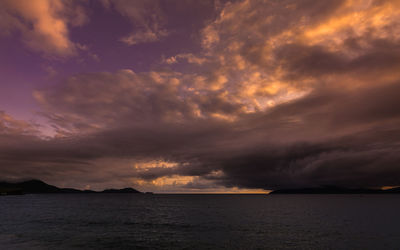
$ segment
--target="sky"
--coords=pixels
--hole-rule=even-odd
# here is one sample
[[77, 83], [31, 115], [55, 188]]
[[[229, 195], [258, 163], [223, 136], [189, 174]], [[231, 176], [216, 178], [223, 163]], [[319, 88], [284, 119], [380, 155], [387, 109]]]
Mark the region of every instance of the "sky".
[[60, 187], [100, 190], [106, 188], [134, 187], [139, 190], [166, 193], [261, 193], [283, 188], [316, 187], [332, 185], [353, 188], [376, 188], [400, 185], [400, 0], [244, 0], [230, 1], [208, 0], [151, 0], [141, 1], [119, 0], [0, 0], [0, 180], [39, 179]]

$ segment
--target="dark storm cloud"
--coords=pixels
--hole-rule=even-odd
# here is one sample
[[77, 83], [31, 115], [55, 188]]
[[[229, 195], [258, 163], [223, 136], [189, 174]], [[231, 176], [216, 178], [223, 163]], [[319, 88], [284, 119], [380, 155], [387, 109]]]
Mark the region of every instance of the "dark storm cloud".
[[[124, 175], [150, 179], [165, 176], [179, 175], [190, 176], [203, 176], [225, 186], [236, 186], [248, 188], [272, 188], [319, 185], [368, 186], [397, 185], [400, 180], [400, 172], [398, 168], [400, 149], [398, 142], [400, 138], [400, 113], [396, 107], [400, 107], [400, 101], [396, 96], [400, 89], [400, 83], [394, 83], [355, 92], [340, 91], [335, 93], [320, 91], [300, 100], [279, 106], [262, 114], [244, 115], [236, 123], [206, 120], [200, 120], [190, 123], [174, 123], [166, 122], [141, 126], [120, 127], [101, 131], [71, 139], [59, 138], [44, 141], [33, 136], [3, 135], [0, 150], [2, 157], [2, 172], [11, 176], [20, 174], [45, 176], [68, 175], [75, 171], [82, 174], [105, 170], [94, 165], [96, 159], [108, 158], [163, 159], [180, 164], [171, 168], [154, 168], [144, 172], [127, 171]], [[212, 171], [221, 171], [225, 174], [218, 177], [209, 176]]]
[[[352, 187], [372, 187], [400, 185], [400, 97], [400, 75], [397, 69], [400, 63], [400, 38], [393, 32], [400, 28], [396, 18], [396, 4], [386, 1], [361, 2], [337, 1], [320, 2], [310, 1], [295, 2], [289, 1], [240, 1], [224, 5], [221, 15], [201, 31], [204, 50], [200, 56], [207, 57], [196, 74], [169, 70], [137, 73], [131, 70], [121, 70], [114, 73], [101, 73], [79, 74], [69, 77], [54, 87], [37, 90], [33, 95], [42, 106], [41, 112], [56, 130], [56, 137], [45, 138], [27, 124], [0, 113], [0, 170], [5, 178], [46, 178], [57, 183], [116, 183], [129, 186], [130, 178], [150, 181], [165, 177], [191, 176], [200, 178], [181, 184], [182, 188], [203, 188], [213, 186], [272, 189], [290, 187], [333, 185]], [[363, 18], [353, 18], [355, 13]]]
[[369, 41], [362, 37], [361, 40], [370, 42], [371, 47], [360, 56], [353, 58], [349, 58], [346, 52], [332, 52], [321, 46], [309, 46], [296, 44], [292, 44], [280, 47], [276, 52], [276, 56], [281, 62], [280, 66], [284, 68], [288, 73], [286, 77], [292, 80], [298, 80], [304, 77], [320, 77], [325, 75], [342, 74], [367, 74], [371, 72], [377, 71], [381, 73], [388, 72], [395, 69], [400, 66], [400, 43], [392, 43], [385, 40], [381, 41]]

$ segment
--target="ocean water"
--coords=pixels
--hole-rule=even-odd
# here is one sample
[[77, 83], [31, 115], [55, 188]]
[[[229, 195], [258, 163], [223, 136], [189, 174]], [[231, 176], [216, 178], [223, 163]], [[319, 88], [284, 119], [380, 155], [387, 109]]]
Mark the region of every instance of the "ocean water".
[[400, 249], [400, 195], [218, 195], [153, 195], [119, 194], [41, 194], [18, 196], [0, 196], [0, 249], [227, 249]]

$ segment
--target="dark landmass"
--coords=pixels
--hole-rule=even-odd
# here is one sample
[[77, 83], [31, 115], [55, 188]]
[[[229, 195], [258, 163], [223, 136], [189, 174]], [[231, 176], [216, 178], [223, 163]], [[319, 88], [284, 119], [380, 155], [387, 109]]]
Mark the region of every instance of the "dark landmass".
[[379, 189], [351, 189], [339, 187], [321, 187], [317, 188], [306, 188], [292, 189], [288, 189], [276, 190], [270, 193], [271, 194], [391, 194], [395, 193], [400, 194], [400, 188], [395, 188], [383, 190]]
[[58, 194], [79, 193], [141, 193], [141, 192], [132, 188], [116, 189], [107, 189], [103, 191], [99, 192], [91, 190], [81, 190], [70, 188], [60, 188], [45, 183], [45, 182], [38, 180], [30, 180], [16, 183], [4, 182], [0, 182], [0, 195], [11, 195], [34, 194], [45, 194], [54, 193]]
[[140, 193], [140, 192], [132, 188], [126, 188], [122, 189], [107, 189], [101, 192], [104, 193]]
[[[15, 183], [0, 181], [0, 195], [12, 195], [35, 194], [47, 194], [51, 193], [58, 194], [85, 193], [91, 193], [95, 194], [102, 193], [107, 193], [114, 194], [121, 193], [154, 194], [150, 192], [143, 193], [133, 188], [113, 189], [106, 189], [102, 191], [85, 190], [81, 190], [70, 188], [60, 188], [48, 184], [39, 180], [29, 180], [26, 181]], [[284, 189], [272, 191], [270, 194], [274, 195], [281, 194], [400, 194], [400, 187], [385, 190], [377, 189], [353, 189], [331, 186], [325, 187], [310, 188], [288, 189]]]

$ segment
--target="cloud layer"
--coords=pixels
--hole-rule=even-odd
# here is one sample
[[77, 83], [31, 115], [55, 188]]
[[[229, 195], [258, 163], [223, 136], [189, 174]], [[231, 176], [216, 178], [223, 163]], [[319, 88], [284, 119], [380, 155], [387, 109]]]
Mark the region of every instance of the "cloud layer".
[[[226, 190], [233, 188], [275, 189], [289, 187], [336, 185], [351, 187], [375, 187], [400, 185], [400, 113], [399, 108], [400, 74], [398, 70], [400, 63], [400, 7], [398, 1], [367, 1], [357, 0], [316, 2], [312, 1], [267, 1], [248, 0], [223, 4], [220, 15], [214, 20], [208, 21], [199, 34], [202, 50], [198, 53], [180, 53], [163, 61], [169, 66], [185, 63], [197, 68], [192, 72], [172, 68], [143, 72], [126, 69], [113, 72], [83, 73], [68, 77], [56, 86], [36, 90], [33, 95], [42, 106], [41, 114], [46, 117], [54, 129], [55, 137], [45, 137], [35, 130], [20, 132], [28, 125], [17, 122], [3, 112], [0, 118], [0, 168], [5, 178], [44, 178], [63, 185], [76, 186], [90, 184], [98, 189], [108, 185], [137, 185], [149, 190], [172, 191]], [[144, 32], [160, 32], [158, 28], [148, 27], [146, 14], [124, 13], [144, 27]], [[123, 2], [114, 2], [115, 9]], [[137, 33], [133, 43], [139, 42]]]

